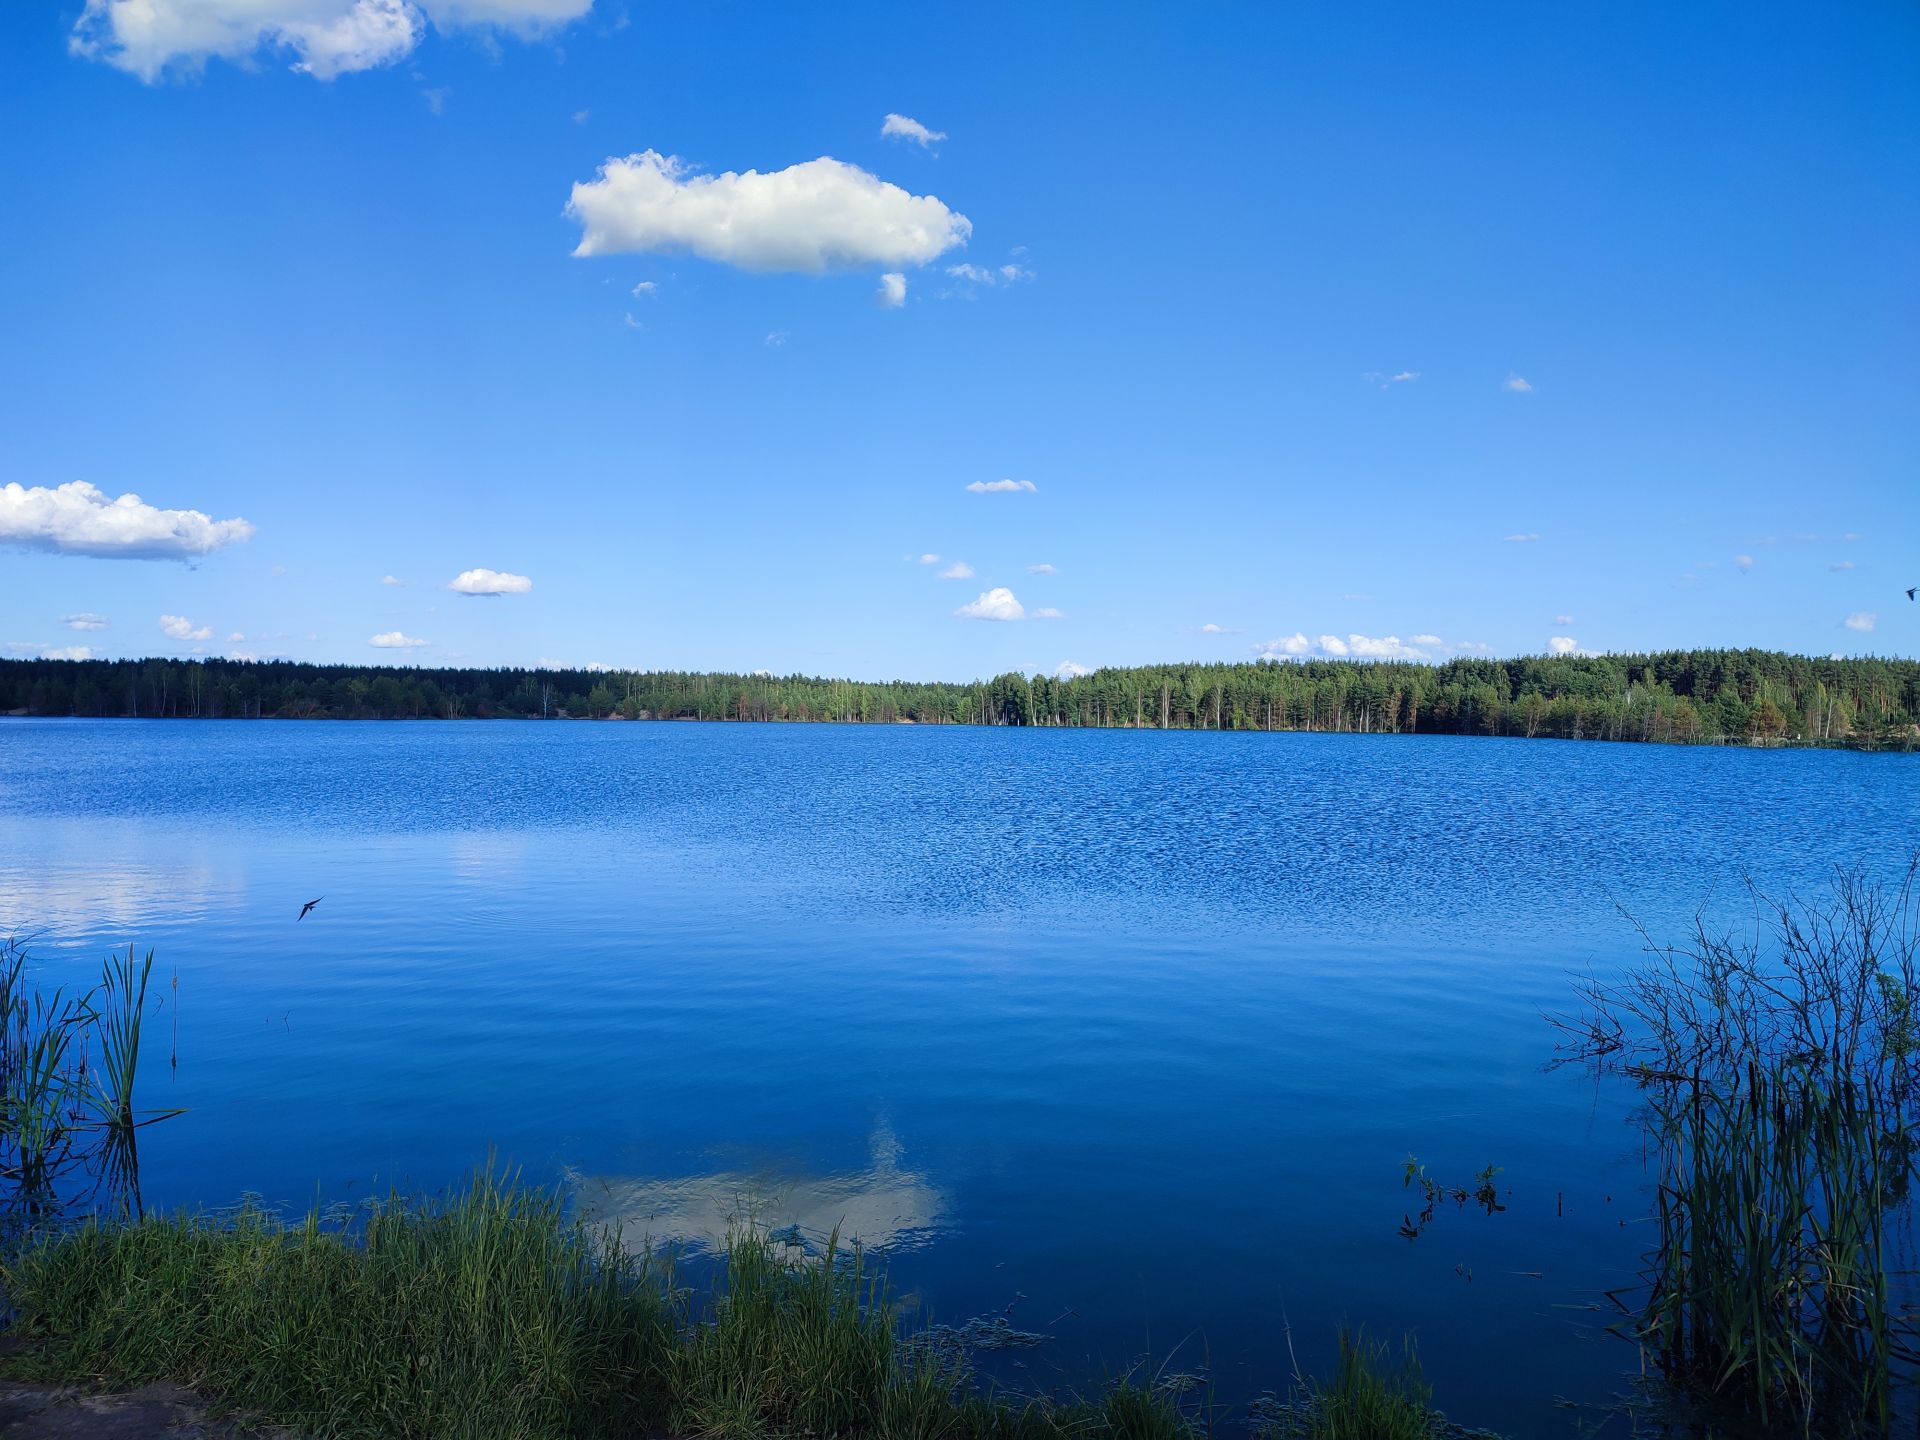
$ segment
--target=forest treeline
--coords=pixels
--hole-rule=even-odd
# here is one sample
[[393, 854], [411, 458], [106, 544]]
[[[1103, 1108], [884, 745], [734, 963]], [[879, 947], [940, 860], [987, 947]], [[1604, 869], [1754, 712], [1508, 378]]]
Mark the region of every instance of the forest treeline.
[[0, 713], [19, 715], [192, 718], [593, 718], [872, 722], [1506, 735], [1690, 743], [1914, 744], [1920, 741], [1920, 661], [1875, 658], [1821, 659], [1755, 649], [1453, 660], [1443, 663], [1335, 661], [1178, 664], [1103, 669], [1070, 678], [1008, 674], [976, 683], [864, 682], [793, 675], [588, 670], [378, 667], [224, 660], [0, 660]]

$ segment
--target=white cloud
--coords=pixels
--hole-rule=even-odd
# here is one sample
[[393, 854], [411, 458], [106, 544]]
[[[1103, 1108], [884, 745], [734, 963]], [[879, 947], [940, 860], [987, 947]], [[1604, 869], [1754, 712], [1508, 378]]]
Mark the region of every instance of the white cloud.
[[227, 638], [227, 643], [232, 644], [244, 643], [246, 639], [244, 633], [235, 631], [229, 634]]
[[924, 148], [948, 138], [945, 132], [933, 131], [913, 118], [895, 113], [888, 113], [884, 118], [880, 133], [882, 137], [898, 139], [915, 143]]
[[373, 635], [368, 642], [372, 647], [392, 649], [408, 649], [420, 647], [429, 644], [427, 640], [411, 637], [398, 630]]
[[387, 574], [382, 577], [380, 583], [386, 586], [399, 587], [403, 586], [407, 583], [391, 574]]
[[975, 573], [973, 569], [964, 561], [955, 561], [946, 569], [940, 572], [939, 578], [961, 580], [973, 578]]
[[474, 596], [493, 596], [530, 592], [534, 583], [526, 576], [482, 568], [475, 568], [463, 572], [450, 582], [448, 588], [462, 594]]
[[587, 109], [580, 109], [572, 113], [572, 121], [576, 124], [583, 124], [587, 122], [590, 117], [590, 111]]
[[55, 647], [42, 648], [40, 658], [44, 660], [82, 661], [93, 658], [93, 651], [91, 647], [83, 645], [79, 646]]
[[50, 552], [108, 558], [181, 558], [203, 555], [252, 537], [255, 528], [244, 519], [215, 520], [198, 510], [162, 510], [147, 504], [131, 492], [112, 499], [90, 483], [77, 481], [50, 488], [10, 483], [0, 488], [0, 544]]
[[1860, 541], [1863, 537], [1860, 533], [1854, 532], [1847, 532], [1840, 537], [1843, 542], [1855, 542]]
[[1327, 655], [1338, 657], [1348, 655], [1348, 645], [1337, 636], [1321, 635], [1318, 641], [1319, 648]]
[[695, 175], [682, 160], [650, 150], [603, 163], [594, 181], [575, 183], [565, 212], [584, 227], [575, 256], [638, 252], [685, 252], [750, 271], [820, 273], [837, 266], [926, 264], [969, 238], [972, 223], [933, 196], [916, 196], [855, 166], [825, 156], [777, 171]]
[[1539, 533], [1514, 533], [1503, 537], [1507, 543], [1528, 543], [1540, 541], [1542, 537]]
[[1011, 590], [1005, 587], [995, 587], [984, 592], [974, 601], [960, 607], [954, 612], [959, 618], [1001, 621], [1017, 621], [1026, 617], [1024, 609]]
[[1833, 572], [1845, 572], [1854, 570], [1858, 568], [1855, 562], [1849, 561], [1842, 561], [1830, 565], [1829, 570]]
[[1296, 633], [1291, 636], [1280, 638], [1254, 647], [1257, 658], [1299, 658], [1311, 653], [1312, 643], [1304, 633]]
[[1843, 622], [1846, 628], [1859, 632], [1872, 632], [1877, 626], [1877, 613], [1862, 611], [1849, 614]]
[[784, 346], [790, 338], [790, 332], [783, 330], [776, 330], [771, 332], [765, 337], [764, 344], [770, 348], [779, 348]]
[[196, 627], [192, 621], [185, 617], [171, 614], [162, 614], [158, 619], [159, 628], [170, 638], [183, 641], [190, 640], [205, 640], [212, 637], [212, 627], [204, 626]]
[[658, 287], [657, 283], [652, 281], [641, 281], [634, 286], [631, 293], [635, 298], [647, 298], [656, 294]]
[[1201, 628], [1201, 633], [1213, 635], [1217, 635], [1230, 633], [1222, 627], [1213, 623], [1206, 623]]
[[1036, 492], [1038, 488], [1033, 481], [1026, 480], [1003, 479], [993, 481], [974, 481], [965, 486], [966, 491], [979, 494], [998, 493]]
[[884, 308], [898, 308], [905, 304], [907, 283], [904, 275], [898, 272], [889, 272], [881, 275], [879, 286], [875, 293], [876, 302]]
[[1548, 642], [1548, 649], [1551, 654], [1558, 656], [1574, 655], [1581, 653], [1577, 640], [1569, 636], [1552, 636]]
[[1032, 612], [1032, 618], [1050, 620], [1057, 620], [1066, 618], [1060, 609], [1050, 607], [1038, 608]]
[[1507, 391], [1515, 393], [1528, 394], [1533, 392], [1533, 386], [1526, 380], [1515, 373], [1510, 373], [1502, 385]]
[[970, 281], [974, 283], [991, 285], [997, 283], [995, 273], [991, 270], [969, 263], [964, 263], [947, 267], [946, 273], [951, 277]]
[[63, 616], [61, 621], [67, 628], [78, 631], [97, 631], [108, 628], [109, 622], [107, 617], [89, 612], [82, 612]]
[[924, 566], [937, 564], [940, 563], [941, 557], [937, 553], [929, 552], [921, 554], [918, 558], [918, 563]]
[[1093, 673], [1092, 668], [1070, 660], [1063, 660], [1055, 669], [1053, 673], [1057, 678], [1070, 679], [1075, 678]]
[[1755, 562], [1753, 556], [1746, 554], [1734, 556], [1733, 562], [1734, 566], [1743, 573], [1751, 570]]
[[1567, 627], [1573, 625], [1575, 621], [1573, 616], [1566, 614], [1554, 616], [1554, 625], [1561, 627]]
[[1053, 575], [1058, 573], [1056, 567], [1050, 563], [1040, 563], [1027, 566], [1027, 572], [1031, 575]]
[[411, 52], [423, 37], [428, 17], [438, 29], [485, 25], [529, 35], [577, 19], [589, 11], [592, 0], [88, 0], [68, 39], [71, 54], [108, 63], [151, 83], [168, 70], [195, 74], [213, 57], [244, 66], [264, 51], [292, 57], [292, 68], [324, 80], [393, 63]]
[[1403, 642], [1396, 636], [1370, 637], [1351, 633], [1347, 638], [1347, 648], [1355, 658], [1403, 660], [1416, 660], [1428, 658], [1426, 652], [1417, 645]]
[[1430, 634], [1417, 634], [1410, 637], [1410, 644], [1422, 647], [1442, 647], [1444, 643], [1440, 637]]

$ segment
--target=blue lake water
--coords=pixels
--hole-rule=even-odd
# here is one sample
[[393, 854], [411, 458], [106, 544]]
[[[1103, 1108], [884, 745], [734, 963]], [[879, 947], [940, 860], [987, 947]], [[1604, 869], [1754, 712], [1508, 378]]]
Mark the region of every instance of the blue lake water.
[[[1526, 1436], [1569, 1435], [1637, 1369], [1633, 1347], [1607, 1334], [1603, 1291], [1629, 1282], [1646, 1235], [1644, 1178], [1623, 1095], [1547, 1063], [1570, 972], [1631, 962], [1640, 944], [1622, 910], [1678, 941], [1698, 909], [1731, 923], [1747, 912], [1741, 882], [1815, 890], [1837, 863], [1893, 876], [1916, 841], [1920, 760], [1910, 756], [1407, 737], [691, 724], [119, 722], [0, 720], [0, 929], [33, 936], [43, 978], [84, 984], [110, 945], [152, 947], [167, 1006], [149, 1023], [142, 1102], [191, 1112], [145, 1133], [142, 1179], [148, 1205], [229, 1204], [247, 1190], [290, 1205], [455, 1182], [495, 1150], [630, 1235], [709, 1245], [735, 1215], [857, 1233], [937, 1321], [1000, 1314], [1053, 1340], [989, 1362], [1015, 1382], [1072, 1385], [1134, 1363], [1207, 1373], [1223, 1403], [1286, 1384], [1288, 1321], [1303, 1366], [1324, 1365], [1340, 1321], [1415, 1333], [1439, 1401], [1456, 1418]], [[1402, 1238], [1407, 1155], [1450, 1184], [1497, 1164], [1505, 1212], [1444, 1209], [1417, 1241]]]

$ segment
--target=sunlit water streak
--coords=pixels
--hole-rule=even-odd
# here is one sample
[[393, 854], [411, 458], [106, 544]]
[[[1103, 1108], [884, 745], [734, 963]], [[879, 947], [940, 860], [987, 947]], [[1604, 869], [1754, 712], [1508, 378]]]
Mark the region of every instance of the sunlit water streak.
[[[1603, 1400], [1635, 1358], [1582, 1303], [1629, 1278], [1645, 1233], [1638, 1146], [1618, 1094], [1544, 1067], [1569, 968], [1616, 966], [1638, 945], [1617, 905], [1677, 939], [1697, 907], [1737, 920], [1744, 872], [1768, 888], [1812, 887], [1838, 862], [1893, 873], [1914, 841], [1920, 771], [1912, 757], [1424, 738], [773, 726], [0, 722], [0, 926], [34, 934], [46, 978], [83, 982], [109, 944], [155, 946], [164, 1007], [149, 1030], [145, 1100], [193, 1112], [147, 1134], [142, 1174], [149, 1203], [227, 1203], [247, 1189], [290, 1204], [449, 1183], [496, 1149], [634, 1238], [710, 1248], [736, 1211], [820, 1231], [837, 1223], [887, 1253], [895, 1281], [947, 1322], [995, 1312], [1058, 1338], [1022, 1363], [1069, 1383], [1178, 1346], [1175, 1368], [1210, 1366], [1224, 1400], [1285, 1380], [1284, 1315], [1304, 1363], [1323, 1362], [1340, 1319], [1414, 1329], [1448, 1410], [1522, 1435], [1572, 1433], [1553, 1396]], [[1500, 1164], [1506, 1212], [1444, 1209], [1417, 1242], [1400, 1238], [1409, 1152], [1449, 1183]]]

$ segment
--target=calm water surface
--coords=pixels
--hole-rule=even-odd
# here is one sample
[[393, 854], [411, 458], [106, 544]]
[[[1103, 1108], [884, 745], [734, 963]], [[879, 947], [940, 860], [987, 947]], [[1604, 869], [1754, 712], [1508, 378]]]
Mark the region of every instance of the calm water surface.
[[[1698, 907], [1731, 923], [1744, 913], [1740, 878], [1812, 889], [1836, 863], [1897, 872], [1920, 817], [1920, 760], [1910, 757], [1437, 738], [776, 726], [136, 722], [0, 721], [0, 928], [31, 934], [47, 980], [86, 981], [109, 945], [154, 946], [171, 1000], [149, 1033], [144, 1103], [190, 1106], [142, 1147], [148, 1203], [227, 1204], [248, 1190], [288, 1204], [454, 1182], [495, 1149], [631, 1233], [707, 1245], [738, 1214], [858, 1233], [939, 1321], [999, 1313], [1054, 1340], [995, 1361], [1009, 1377], [1075, 1384], [1141, 1357], [1210, 1375], [1225, 1402], [1286, 1382], [1285, 1318], [1305, 1366], [1324, 1364], [1338, 1322], [1414, 1331], [1445, 1409], [1518, 1436], [1565, 1436], [1624, 1383], [1635, 1353], [1605, 1331], [1602, 1291], [1628, 1281], [1647, 1233], [1640, 1153], [1619, 1095], [1544, 1066], [1571, 971], [1618, 966], [1638, 950], [1624, 910], [1678, 940]], [[1505, 1213], [1445, 1210], [1416, 1242], [1401, 1238], [1408, 1154], [1450, 1183], [1499, 1164]]]

